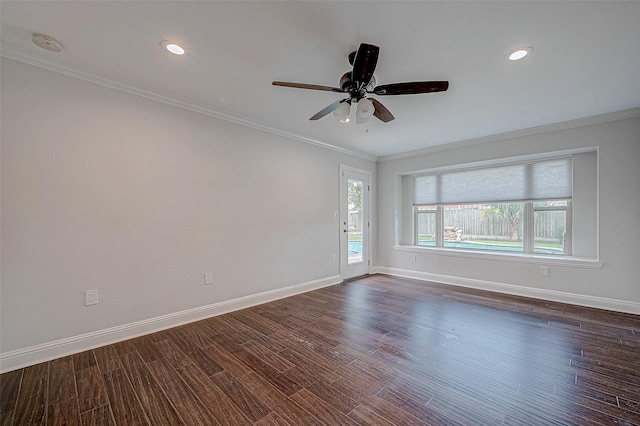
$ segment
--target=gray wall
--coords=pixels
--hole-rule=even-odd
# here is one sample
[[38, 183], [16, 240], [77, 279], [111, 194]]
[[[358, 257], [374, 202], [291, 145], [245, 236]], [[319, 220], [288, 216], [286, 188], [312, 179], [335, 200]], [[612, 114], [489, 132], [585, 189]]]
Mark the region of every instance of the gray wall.
[[[640, 313], [640, 128], [640, 117], [620, 120], [511, 138], [498, 138], [494, 141], [381, 161], [378, 166], [378, 269], [418, 277], [441, 277], [443, 281], [469, 283], [475, 286], [494, 289], [503, 284], [506, 291], [532, 295], [556, 295], [560, 293], [579, 296], [571, 300], [592, 300], [596, 306], [600, 297], [627, 304], [627, 310]], [[577, 265], [551, 265], [549, 277], [541, 277], [539, 267], [548, 263], [543, 259], [531, 262], [483, 257], [463, 257], [425, 250], [408, 250], [396, 247], [410, 238], [403, 223], [407, 218], [402, 196], [403, 187], [401, 175], [413, 171], [520, 156], [567, 150], [580, 150], [589, 147], [599, 147], [599, 198], [597, 192], [584, 193], [586, 188], [595, 186], [586, 182], [594, 176], [576, 176], [581, 202], [589, 206], [598, 200], [597, 221], [591, 213], [583, 217], [578, 207], [574, 212], [574, 224], [584, 231], [573, 241], [582, 256], [593, 253], [599, 225], [599, 260], [603, 263], [601, 268], [584, 268]], [[593, 158], [581, 157], [589, 163]]]
[[[0, 353], [16, 352], [157, 317], [339, 275], [339, 265], [330, 256], [339, 253], [339, 226], [332, 213], [339, 210], [339, 163], [372, 171], [373, 266], [509, 285], [515, 288], [547, 290], [640, 303], [640, 227], [638, 223], [640, 208], [640, 117], [430, 153], [376, 164], [366, 160], [248, 128], [3, 58], [1, 65], [1, 197]], [[600, 269], [553, 266], [549, 278], [539, 277], [538, 264], [455, 257], [419, 252], [414, 263], [412, 253], [394, 249], [401, 232], [402, 174], [414, 170], [599, 145], [599, 207]], [[84, 307], [84, 290], [99, 288], [100, 305]], [[203, 272], [214, 272], [214, 286], [203, 286]], [[252, 223], [255, 217], [261, 217], [259, 226]], [[34, 350], [32, 361], [41, 354]]]
[[[375, 183], [375, 163], [327, 149], [255, 130], [3, 58], [2, 63], [2, 182], [1, 351], [6, 352], [272, 290], [339, 275], [339, 263], [332, 263], [332, 254], [339, 254], [339, 223], [332, 214], [339, 209], [339, 164], [370, 170]], [[96, 288], [101, 292], [99, 305], [84, 307], [84, 290]], [[203, 272], [213, 271], [214, 285], [203, 285]]]

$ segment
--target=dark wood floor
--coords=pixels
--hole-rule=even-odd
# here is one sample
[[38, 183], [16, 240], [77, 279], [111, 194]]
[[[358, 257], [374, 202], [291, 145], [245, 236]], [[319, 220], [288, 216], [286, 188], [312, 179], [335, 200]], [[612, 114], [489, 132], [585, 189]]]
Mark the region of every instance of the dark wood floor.
[[167, 330], [1, 375], [1, 424], [168, 425], [325, 425], [617, 425], [640, 424], [640, 317], [408, 280], [378, 275]]

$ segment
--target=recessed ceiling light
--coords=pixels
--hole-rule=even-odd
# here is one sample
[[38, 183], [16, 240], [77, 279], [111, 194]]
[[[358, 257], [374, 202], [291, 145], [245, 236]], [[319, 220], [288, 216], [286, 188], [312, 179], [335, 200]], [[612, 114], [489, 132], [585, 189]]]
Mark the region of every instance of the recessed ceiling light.
[[507, 54], [508, 59], [512, 61], [514, 61], [522, 59], [533, 52], [533, 48], [529, 46], [524, 46], [526, 47], [520, 47], [511, 51]]
[[186, 52], [185, 51], [181, 46], [174, 42], [165, 40], [161, 44], [163, 48], [164, 48], [173, 54], [178, 55], [182, 55]]

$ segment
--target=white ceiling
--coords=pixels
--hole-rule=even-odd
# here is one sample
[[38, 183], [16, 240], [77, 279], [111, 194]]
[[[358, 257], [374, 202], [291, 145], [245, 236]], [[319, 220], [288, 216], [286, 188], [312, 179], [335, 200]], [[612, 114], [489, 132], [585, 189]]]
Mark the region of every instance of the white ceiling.
[[[315, 141], [375, 157], [385, 156], [464, 140], [640, 107], [640, 2], [590, 1], [427, 2], [301, 1], [297, 2], [187, 1], [1, 1], [1, 49], [4, 56], [179, 103], [210, 114], [301, 139]], [[338, 87], [339, 77], [351, 68], [346, 56], [362, 42], [380, 45], [380, 55], [375, 75], [378, 84], [431, 80], [449, 80], [448, 92], [418, 95], [377, 97], [397, 118], [387, 125], [373, 118], [367, 125], [341, 124], [331, 115], [314, 122], [307, 118], [344, 95], [337, 93], [295, 89], [271, 86], [273, 79]], [[50, 53], [35, 46], [30, 39], [33, 32], [48, 34], [63, 43], [62, 53]], [[505, 54], [514, 48], [528, 45], [534, 47], [534, 54], [519, 62], [507, 62]], [[178, 40], [188, 52], [181, 58], [160, 49], [162, 40]]]

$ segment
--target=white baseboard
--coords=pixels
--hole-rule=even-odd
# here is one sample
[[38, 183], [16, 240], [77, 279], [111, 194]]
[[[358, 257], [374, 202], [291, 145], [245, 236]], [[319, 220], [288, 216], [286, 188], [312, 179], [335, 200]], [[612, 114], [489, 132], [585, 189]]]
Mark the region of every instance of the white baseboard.
[[443, 275], [417, 271], [378, 266], [372, 268], [372, 274], [377, 273], [420, 280], [484, 290], [539, 299], [595, 308], [640, 315], [640, 303], [564, 292], [515, 285], [474, 279]]
[[342, 280], [340, 276], [336, 275], [295, 285], [190, 309], [109, 328], [16, 350], [0, 354], [0, 373], [6, 372], [113, 343], [210, 317], [269, 302], [302, 293], [340, 283]]

